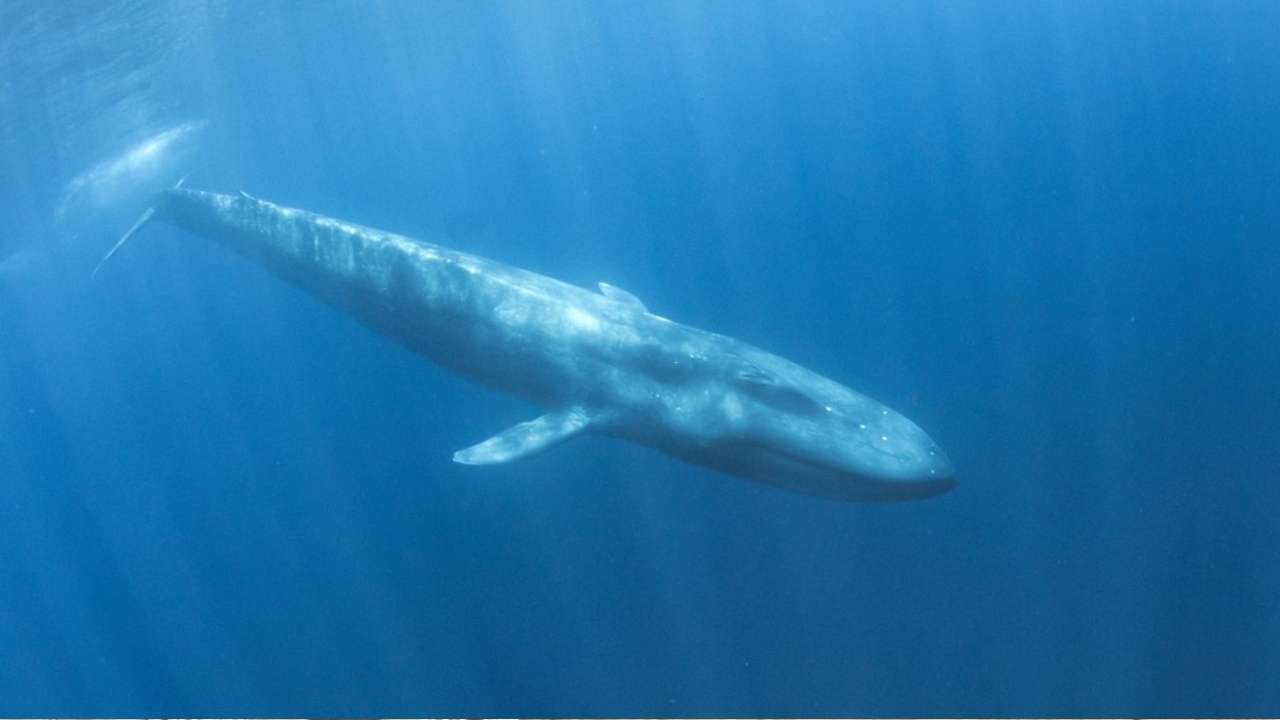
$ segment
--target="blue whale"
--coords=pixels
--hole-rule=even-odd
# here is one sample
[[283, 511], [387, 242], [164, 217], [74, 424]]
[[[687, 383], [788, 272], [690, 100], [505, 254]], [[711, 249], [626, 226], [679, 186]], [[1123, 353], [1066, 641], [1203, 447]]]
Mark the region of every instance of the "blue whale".
[[956, 485], [954, 469], [944, 452], [913, 422], [882, 404], [792, 362], [732, 338], [682, 325], [651, 313], [633, 294], [601, 282], [598, 293], [480, 257], [250, 197], [178, 188], [159, 192], [144, 215], [103, 258], [103, 264], [146, 224], [157, 219], [230, 248], [417, 353], [466, 378], [542, 406], [548, 412], [453, 454], [456, 462], [473, 465], [502, 463], [533, 456], [587, 431], [642, 444], [689, 463], [801, 493], [856, 502], [920, 500], [946, 492]]

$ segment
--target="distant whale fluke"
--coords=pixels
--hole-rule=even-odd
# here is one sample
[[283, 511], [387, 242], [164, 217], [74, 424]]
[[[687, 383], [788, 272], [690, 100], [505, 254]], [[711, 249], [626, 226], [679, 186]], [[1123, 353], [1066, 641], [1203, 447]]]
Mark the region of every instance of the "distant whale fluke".
[[177, 125], [145, 137], [123, 150], [112, 149], [113, 154], [88, 168], [64, 185], [54, 211], [54, 219], [81, 221], [88, 217], [101, 217], [108, 212], [113, 213], [122, 206], [137, 202], [176, 173], [174, 168], [191, 167], [200, 152], [208, 123], [198, 120]]
[[654, 315], [632, 294], [602, 282], [599, 293], [465, 253], [249, 197], [175, 188], [158, 193], [141, 219], [113, 246], [94, 273], [143, 227], [157, 218], [230, 248], [412, 350], [465, 377], [548, 408], [546, 415], [517, 425], [453, 455], [460, 464], [493, 464], [530, 457], [587, 431], [643, 444], [691, 463], [793, 491], [844, 500], [893, 501], [922, 499], [943, 493], [956, 485], [954, 469], [943, 451], [913, 422], [885, 406], [795, 363], [731, 338], [693, 328]]

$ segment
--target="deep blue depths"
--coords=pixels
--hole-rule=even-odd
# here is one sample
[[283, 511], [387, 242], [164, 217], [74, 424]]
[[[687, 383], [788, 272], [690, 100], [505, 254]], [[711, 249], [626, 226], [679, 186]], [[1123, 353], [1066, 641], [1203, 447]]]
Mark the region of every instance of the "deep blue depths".
[[[0, 258], [0, 714], [649, 714], [958, 714], [1273, 715], [1280, 711], [1280, 247], [1280, 6], [1270, 2], [622, 3], [172, 2], [6, 3], [0, 14]], [[656, 312], [775, 350], [907, 412], [951, 452], [963, 484], [949, 496], [913, 505], [854, 505], [788, 495], [603, 439], [578, 440], [533, 461], [487, 469], [455, 466], [449, 455], [538, 411], [453, 378], [221, 250], [162, 226], [147, 230], [91, 283], [87, 273], [156, 189], [190, 171], [192, 186], [254, 195], [456, 246], [584, 285], [603, 279], [637, 293]], [[168, 127], [201, 121], [179, 148], [68, 198], [63, 187], [87, 168]]]

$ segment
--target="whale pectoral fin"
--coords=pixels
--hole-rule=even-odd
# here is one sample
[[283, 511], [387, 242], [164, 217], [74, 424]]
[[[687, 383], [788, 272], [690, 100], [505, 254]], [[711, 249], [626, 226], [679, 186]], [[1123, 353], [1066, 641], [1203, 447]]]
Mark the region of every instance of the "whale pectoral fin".
[[609, 283], [599, 282], [598, 286], [602, 295], [614, 301], [628, 306], [636, 310], [647, 312], [647, 308], [641, 300], [633, 294], [620, 288], [607, 284]]
[[497, 464], [532, 457], [585, 431], [591, 422], [584, 408], [573, 407], [568, 409], [549, 413], [533, 420], [516, 425], [478, 444], [456, 452], [453, 457], [454, 462], [472, 465]]

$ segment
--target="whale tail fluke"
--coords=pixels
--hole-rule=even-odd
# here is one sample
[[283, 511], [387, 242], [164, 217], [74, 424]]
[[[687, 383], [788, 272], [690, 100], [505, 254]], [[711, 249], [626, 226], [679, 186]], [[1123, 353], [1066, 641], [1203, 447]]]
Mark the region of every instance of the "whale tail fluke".
[[[91, 274], [91, 279], [95, 277], [108, 260], [116, 254], [130, 239], [153, 219], [156, 211], [154, 207], [149, 207], [127, 232], [123, 235], [98, 263]], [[181, 178], [173, 188], [180, 189], [190, 175]]]
[[117, 251], [121, 249], [128, 240], [152, 220], [155, 214], [154, 208], [148, 208], [134, 225], [128, 230], [102, 258], [95, 267], [91, 275], [91, 279], [96, 277], [98, 273], [105, 264]]

